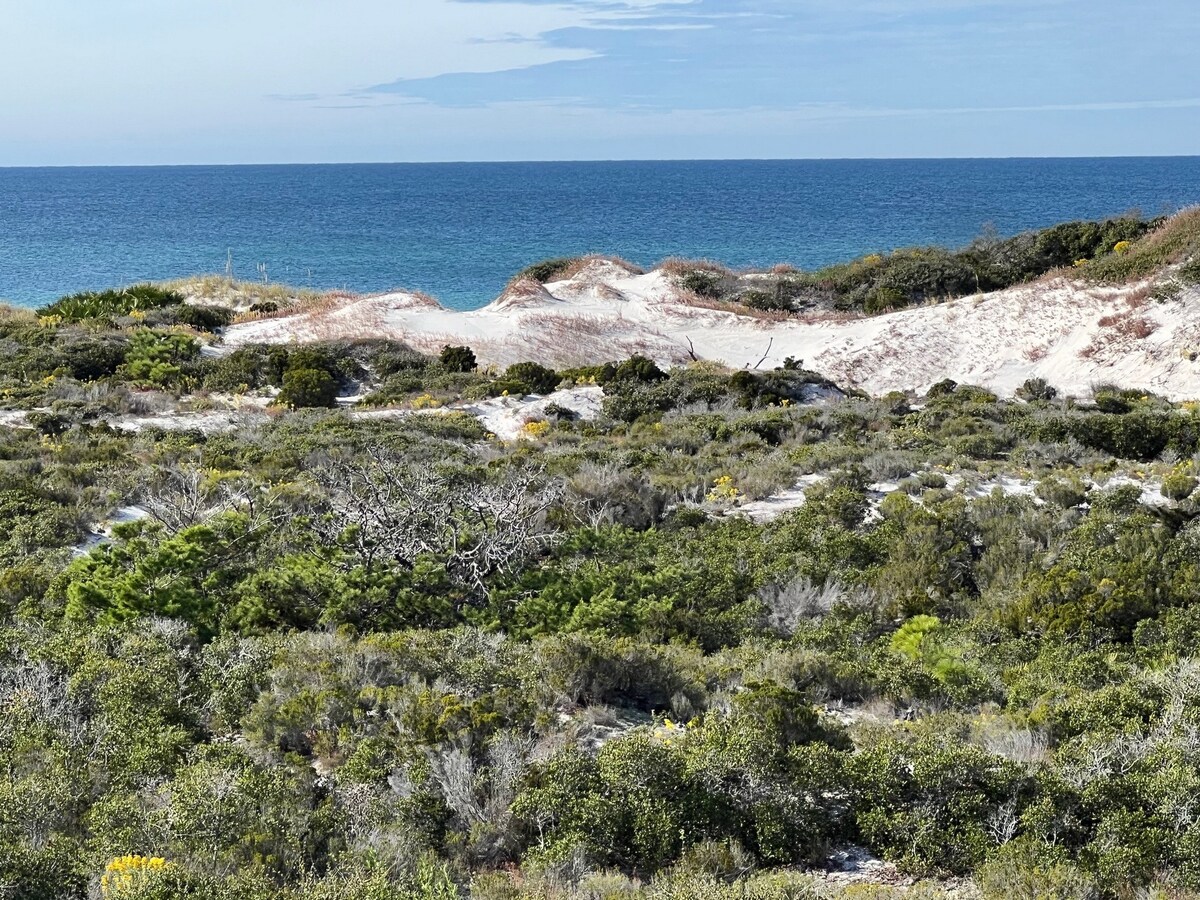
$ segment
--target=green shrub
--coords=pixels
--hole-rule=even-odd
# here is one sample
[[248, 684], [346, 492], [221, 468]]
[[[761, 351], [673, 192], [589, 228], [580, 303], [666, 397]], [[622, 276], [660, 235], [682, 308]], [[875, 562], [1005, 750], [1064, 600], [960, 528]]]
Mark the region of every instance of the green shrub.
[[291, 408], [318, 407], [331, 408], [335, 406], [338, 393], [338, 384], [335, 378], [323, 369], [311, 368], [289, 368], [284, 372], [282, 388], [277, 399], [280, 404]]
[[1057, 390], [1044, 379], [1040, 378], [1029, 378], [1016, 391], [1016, 396], [1027, 401], [1053, 401], [1057, 395]]
[[1019, 838], [996, 850], [977, 872], [975, 880], [984, 900], [1099, 900], [1100, 891], [1093, 879], [1071, 862], [1061, 848], [1048, 845], [1026, 838]]
[[186, 325], [201, 331], [212, 332], [229, 325], [233, 318], [233, 312], [228, 308], [214, 305], [182, 304], [171, 310], [169, 318], [172, 324]]
[[45, 316], [57, 316], [68, 322], [118, 317], [163, 307], [181, 305], [185, 298], [177, 292], [151, 284], [141, 284], [121, 289], [80, 293], [64, 297], [52, 304], [39, 310], [39, 314]]
[[1177, 502], [1185, 500], [1194, 493], [1200, 481], [1191, 475], [1180, 471], [1173, 471], [1163, 478], [1161, 489], [1163, 495], [1172, 500]]
[[667, 374], [660, 369], [654, 360], [638, 354], [635, 354], [617, 365], [610, 376], [606, 381], [633, 381], [645, 383], [651, 383], [661, 381], [667, 378]]
[[499, 383], [512, 394], [536, 394], [545, 395], [553, 392], [561, 380], [558, 372], [534, 362], [522, 362], [510, 366]]
[[192, 338], [186, 335], [157, 332], [149, 329], [140, 329], [132, 334], [125, 358], [124, 369], [131, 379], [163, 387], [171, 386], [179, 381], [183, 373], [183, 365], [199, 356], [199, 344]]
[[478, 364], [474, 353], [469, 347], [446, 345], [442, 350], [439, 356], [439, 360], [442, 366], [446, 371], [456, 373], [465, 373], [474, 371]]
[[571, 257], [549, 259], [529, 266], [519, 272], [514, 280], [528, 278], [543, 284], [553, 281], [564, 273], [578, 259]]
[[695, 270], [685, 273], [679, 280], [681, 287], [702, 297], [713, 299], [720, 299], [723, 293], [722, 287], [724, 279], [720, 273], [707, 270]]
[[281, 383], [283, 373], [277, 369], [277, 361], [273, 361], [271, 349], [263, 345], [250, 345], [240, 347], [225, 355], [207, 362], [204, 380], [205, 386], [208, 390], [230, 392], [260, 388], [272, 383]]
[[57, 348], [59, 365], [67, 369], [71, 376], [81, 381], [93, 381], [114, 375], [125, 362], [129, 344], [126, 337], [117, 335], [95, 335], [71, 340]]

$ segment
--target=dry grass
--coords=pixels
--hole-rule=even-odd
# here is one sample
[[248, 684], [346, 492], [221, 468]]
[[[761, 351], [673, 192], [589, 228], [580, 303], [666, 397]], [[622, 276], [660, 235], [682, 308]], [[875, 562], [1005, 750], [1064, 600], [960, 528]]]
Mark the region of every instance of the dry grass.
[[222, 275], [208, 274], [165, 282], [162, 287], [180, 292], [188, 298], [235, 306], [248, 306], [256, 303], [271, 302], [279, 304], [290, 304], [321, 296], [326, 292], [311, 289], [297, 288], [279, 283], [269, 283], [234, 280]]
[[237, 314], [233, 320], [234, 324], [291, 317], [303, 315], [316, 317], [331, 312], [336, 309], [361, 298], [354, 293], [342, 291], [332, 291], [323, 293], [313, 293], [295, 298], [286, 306], [281, 306], [274, 310], [245, 311]]
[[1079, 351], [1079, 357], [1083, 359], [1092, 359], [1099, 353], [1117, 344], [1128, 345], [1148, 337], [1158, 330], [1159, 324], [1143, 316], [1137, 315], [1133, 309], [1104, 316], [1096, 322], [1101, 330], [1086, 347]]
[[556, 276], [555, 280], [568, 280], [576, 277], [590, 268], [602, 264], [608, 264], [616, 267], [631, 275], [644, 275], [646, 270], [620, 257], [607, 255], [589, 254], [573, 260], [561, 273]]
[[1091, 280], [1112, 283], [1118, 283], [1151, 276], [1167, 266], [1182, 263], [1200, 253], [1200, 206], [1193, 206], [1172, 216], [1158, 229], [1135, 242], [1126, 253], [1120, 255], [1112, 254], [1083, 267], [1082, 274]]
[[543, 284], [533, 279], [525, 277], [518, 277], [509, 283], [495, 302], [497, 306], [512, 307], [526, 307], [537, 306], [555, 299], [546, 289]]
[[656, 269], [676, 278], [681, 277], [691, 272], [702, 271], [731, 277], [735, 274], [727, 267], [717, 262], [704, 259], [693, 260], [680, 257], [669, 257], [660, 262]]
[[862, 320], [871, 316], [858, 310], [817, 310], [792, 314], [790, 318], [795, 321], [804, 324], [846, 324]]
[[1149, 336], [1158, 328], [1157, 324], [1141, 316], [1134, 316], [1129, 313], [1119, 313], [1099, 318], [1098, 325], [1103, 328], [1112, 328], [1118, 335], [1135, 339], [1142, 339]]
[[711, 310], [728, 313], [736, 316], [768, 322], [783, 322], [795, 319], [795, 314], [786, 311], [776, 310], [762, 310], [731, 302], [705, 297], [690, 291], [679, 291], [677, 297], [678, 301], [684, 306]]
[[1146, 306], [1151, 298], [1154, 288], [1153, 284], [1147, 283], [1131, 291], [1123, 298], [1123, 302], [1132, 310], [1140, 309]]
[[0, 301], [0, 323], [5, 324], [33, 325], [37, 323], [38, 319], [37, 313], [32, 309], [7, 305]]

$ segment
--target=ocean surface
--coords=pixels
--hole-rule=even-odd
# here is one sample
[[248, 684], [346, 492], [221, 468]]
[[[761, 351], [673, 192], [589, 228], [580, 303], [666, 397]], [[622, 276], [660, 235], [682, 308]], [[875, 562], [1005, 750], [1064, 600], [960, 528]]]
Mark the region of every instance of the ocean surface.
[[366, 292], [400, 288], [423, 290], [454, 308], [474, 308], [492, 301], [513, 274], [535, 260], [591, 252], [617, 254], [645, 266], [672, 255], [713, 259], [734, 267], [765, 266], [784, 261], [807, 269], [869, 253], [918, 244], [964, 245], [989, 224], [1004, 235], [1071, 219], [1104, 217], [1136, 209], [1150, 216], [1200, 202], [1200, 157], [1160, 158], [962, 160], [638, 162], [0, 169], [0, 298], [23, 305], [41, 304], [69, 292], [232, 269], [236, 276]]

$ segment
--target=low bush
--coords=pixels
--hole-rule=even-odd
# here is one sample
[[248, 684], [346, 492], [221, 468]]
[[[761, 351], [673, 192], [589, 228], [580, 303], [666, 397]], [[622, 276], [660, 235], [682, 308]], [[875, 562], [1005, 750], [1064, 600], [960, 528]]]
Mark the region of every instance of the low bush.
[[476, 356], [470, 348], [465, 346], [454, 346], [446, 345], [442, 350], [439, 356], [439, 362], [446, 371], [456, 373], [467, 373], [475, 370], [477, 366]]
[[152, 284], [140, 284], [121, 289], [79, 293], [64, 297], [39, 310], [39, 315], [56, 317], [68, 322], [119, 317], [164, 307], [184, 304], [184, 297], [177, 292]]
[[314, 368], [298, 368], [290, 366], [283, 374], [282, 387], [278, 396], [279, 403], [290, 408], [319, 407], [335, 407], [338, 393], [338, 381], [324, 369]]

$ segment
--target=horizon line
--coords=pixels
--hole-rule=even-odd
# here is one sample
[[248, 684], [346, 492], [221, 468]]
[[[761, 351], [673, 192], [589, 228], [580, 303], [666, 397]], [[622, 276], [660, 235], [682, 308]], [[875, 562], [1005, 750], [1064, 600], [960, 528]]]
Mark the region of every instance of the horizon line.
[[558, 159], [463, 159], [441, 160], [384, 160], [280, 162], [232, 162], [126, 163], [0, 164], [0, 170], [202, 168], [351, 166], [407, 166], [601, 164], [626, 163], [735, 163], [762, 162], [912, 162], [991, 161], [1082, 160], [1170, 159], [1200, 159], [1200, 154], [1169, 154], [1031, 155], [979, 156], [893, 156], [785, 157], [625, 157]]

